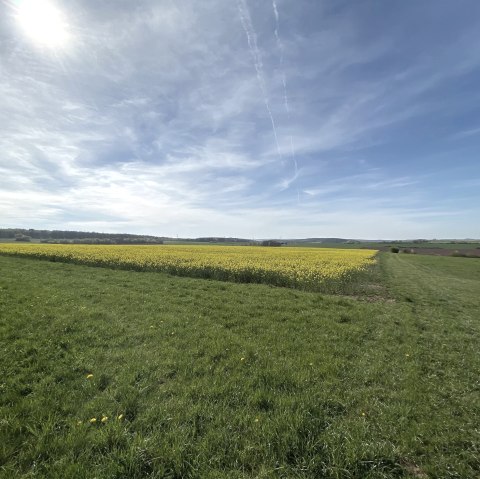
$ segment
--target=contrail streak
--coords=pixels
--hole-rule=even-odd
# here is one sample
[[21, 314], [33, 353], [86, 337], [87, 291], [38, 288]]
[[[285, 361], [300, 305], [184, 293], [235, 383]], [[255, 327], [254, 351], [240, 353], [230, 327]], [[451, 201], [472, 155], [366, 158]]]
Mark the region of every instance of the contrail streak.
[[275, 20], [275, 28], [274, 32], [278, 50], [279, 50], [280, 54], [280, 63], [282, 76], [282, 80], [284, 96], [284, 103], [287, 114], [290, 112], [287, 91], [287, 84], [286, 75], [283, 67], [284, 61], [284, 51], [283, 44], [281, 41], [279, 33], [279, 15], [277, 5], [275, 0], [272, 0], [272, 4]]
[[275, 0], [272, 0], [273, 11], [275, 18], [275, 28], [274, 32], [278, 49], [280, 53], [280, 63], [282, 76], [282, 80], [284, 93], [284, 103], [287, 113], [289, 113], [289, 108], [287, 90], [287, 84], [285, 72], [283, 67], [284, 61], [284, 50], [283, 45], [280, 38], [279, 31], [279, 15], [277, 5]]
[[290, 136], [291, 153], [293, 162], [294, 162], [295, 174], [296, 176], [298, 173], [298, 164], [296, 159], [295, 148], [294, 143], [293, 136]]
[[270, 118], [275, 139], [278, 154], [280, 155], [280, 150], [276, 128], [275, 122], [273, 116], [270, 106], [266, 88], [263, 70], [263, 64], [260, 51], [258, 47], [256, 34], [252, 22], [248, 7], [245, 0], [237, 0], [237, 4], [241, 22], [246, 35], [247, 41], [256, 72], [257, 79], [259, 83], [267, 112]]
[[[274, 33], [278, 49], [280, 53], [280, 65], [282, 77], [283, 90], [284, 96], [284, 104], [287, 115], [290, 121], [290, 110], [288, 98], [287, 87], [287, 81], [284, 66], [284, 51], [283, 44], [280, 38], [279, 29], [279, 14], [277, 5], [276, 0], [272, 0], [272, 4], [275, 21], [275, 28]], [[290, 135], [290, 139], [291, 155], [294, 166], [295, 178], [298, 176], [298, 164], [297, 162], [293, 137], [294, 136]]]
[[[295, 180], [298, 176], [298, 163], [296, 158], [294, 142], [293, 136], [290, 136], [291, 153], [293, 162], [294, 164], [294, 169], [295, 175], [294, 173]], [[297, 187], [297, 203], [300, 207], [300, 194], [298, 186]]]
[[[284, 66], [284, 51], [283, 44], [281, 41], [279, 33], [279, 15], [276, 0], [272, 0], [272, 5], [275, 18], [275, 28], [274, 32], [278, 49], [280, 53], [280, 65], [282, 77], [283, 90], [284, 96], [284, 103], [285, 109], [290, 122], [290, 111], [287, 90], [287, 83], [285, 71]], [[291, 155], [294, 167], [294, 182], [298, 176], [298, 163], [296, 157], [293, 135], [290, 135], [290, 139]], [[297, 186], [297, 204], [300, 205], [300, 193]]]

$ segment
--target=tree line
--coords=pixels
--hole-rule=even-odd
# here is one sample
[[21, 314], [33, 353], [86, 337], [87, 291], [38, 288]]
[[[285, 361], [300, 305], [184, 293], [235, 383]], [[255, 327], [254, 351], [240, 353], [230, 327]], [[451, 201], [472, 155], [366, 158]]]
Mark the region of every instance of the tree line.
[[47, 243], [102, 244], [163, 244], [165, 238], [147, 235], [122, 234], [110, 233], [86, 232], [66, 230], [42, 230], [14, 228], [4, 228], [0, 230], [0, 238], [26, 242], [31, 241], [32, 239]]

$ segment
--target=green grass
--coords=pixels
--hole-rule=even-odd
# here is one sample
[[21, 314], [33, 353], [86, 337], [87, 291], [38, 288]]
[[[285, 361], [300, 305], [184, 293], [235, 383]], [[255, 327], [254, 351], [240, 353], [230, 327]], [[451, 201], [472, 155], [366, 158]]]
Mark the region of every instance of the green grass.
[[323, 243], [291, 242], [286, 245], [290, 247], [312, 247], [329, 248], [352, 249], [364, 248], [371, 249], [378, 249], [387, 248], [391, 246], [395, 246], [401, 249], [407, 248], [420, 249], [424, 248], [443, 249], [450, 249], [454, 251], [470, 250], [480, 248], [480, 242], [476, 241], [464, 242], [444, 242], [430, 241], [419, 243], [404, 241], [393, 241], [389, 242], [385, 241], [376, 241], [371, 242], [349, 243]]
[[[330, 296], [252, 284], [246, 285], [47, 262], [0, 256], [0, 427], [0, 476], [7, 478], [288, 478], [473, 478], [479, 476], [479, 345], [480, 262], [459, 258], [383, 254], [380, 259], [382, 286], [370, 285], [379, 295], [350, 297]], [[89, 418], [108, 416], [106, 424], [89, 424]]]

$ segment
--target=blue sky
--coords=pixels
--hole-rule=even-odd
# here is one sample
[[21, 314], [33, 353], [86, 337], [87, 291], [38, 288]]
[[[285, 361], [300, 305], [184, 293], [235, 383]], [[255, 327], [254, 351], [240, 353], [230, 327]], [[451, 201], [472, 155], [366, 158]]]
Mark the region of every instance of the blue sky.
[[[119, 0], [2, 0], [0, 18], [0, 226], [138, 233], [191, 237], [216, 235], [248, 237], [451, 238], [480, 237], [480, 27], [480, 2], [473, 0], [374, 1], [310, 0], [145, 0], [141, 1]], [[43, 9], [25, 20], [36, 1]]]

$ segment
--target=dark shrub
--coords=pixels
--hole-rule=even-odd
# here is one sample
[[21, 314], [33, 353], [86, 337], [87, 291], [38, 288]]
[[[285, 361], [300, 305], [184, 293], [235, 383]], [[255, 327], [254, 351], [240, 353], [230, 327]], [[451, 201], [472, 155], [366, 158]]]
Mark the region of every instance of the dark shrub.
[[31, 237], [26, 235], [20, 234], [15, 234], [15, 241], [20, 242], [29, 242], [31, 241]]
[[391, 247], [390, 250], [393, 253], [399, 253], [400, 249], [397, 247]]
[[281, 243], [277, 241], [273, 240], [266, 240], [261, 243], [262, 246], [269, 246], [280, 247], [281, 245]]

